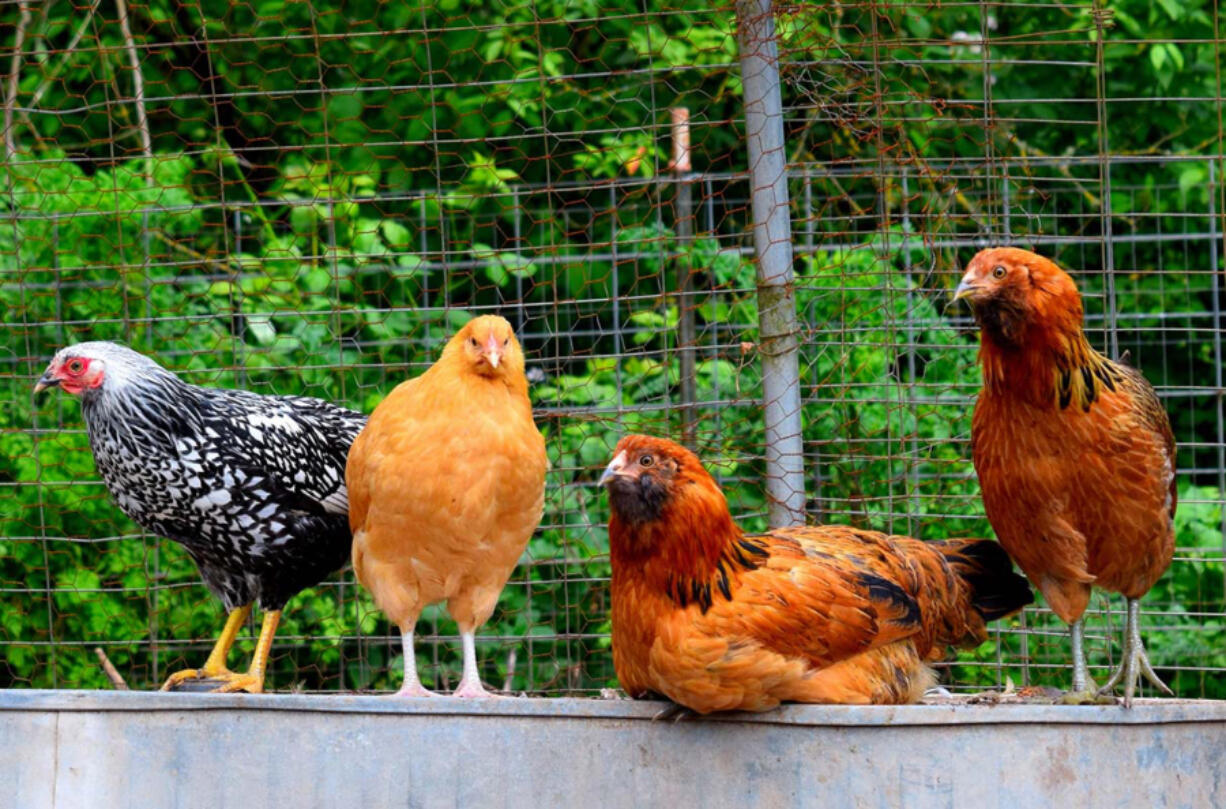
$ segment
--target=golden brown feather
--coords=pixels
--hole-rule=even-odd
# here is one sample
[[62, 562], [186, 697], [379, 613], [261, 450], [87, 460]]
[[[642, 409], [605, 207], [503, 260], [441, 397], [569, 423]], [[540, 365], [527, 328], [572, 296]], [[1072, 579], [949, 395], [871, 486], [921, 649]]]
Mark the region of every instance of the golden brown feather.
[[621, 684], [633, 696], [656, 692], [698, 712], [769, 709], [783, 701], [843, 703], [901, 703], [915, 701], [935, 680], [925, 661], [940, 657], [948, 645], [977, 645], [986, 638], [986, 621], [1014, 612], [1032, 599], [1023, 579], [1013, 574], [1007, 556], [995, 543], [971, 540], [930, 543], [838, 526], [784, 528], [759, 535], [744, 535], [732, 519], [723, 495], [695, 455], [671, 441], [630, 435], [617, 444], [616, 455], [602, 479], [609, 489], [614, 664]]
[[[1147, 592], [1170, 564], [1174, 547], [1173, 516], [1176, 505], [1175, 442], [1169, 421], [1152, 387], [1137, 370], [1106, 358], [1089, 345], [1082, 328], [1082, 304], [1073, 278], [1047, 259], [1020, 249], [999, 248], [980, 252], [969, 264], [956, 295], [969, 299], [981, 329], [980, 359], [984, 384], [973, 414], [972, 437], [973, 456], [988, 516], [1000, 540], [1061, 619], [1073, 625], [1080, 621], [1094, 585], [1119, 593], [1134, 602]], [[1084, 690], [1085, 668], [1075, 648], [1075, 689]]]
[[350, 452], [347, 469], [354, 568], [360, 582], [370, 590], [377, 604], [406, 634], [406, 693], [423, 694], [411, 665], [412, 631], [423, 607], [443, 600], [465, 639], [465, 676], [458, 693], [477, 696], [482, 692], [470, 651], [473, 633], [486, 622], [542, 514], [546, 460], [544, 441], [532, 418], [522, 352], [509, 323], [498, 316], [475, 317], [450, 339], [436, 365], [415, 379], [402, 383], [377, 407]]

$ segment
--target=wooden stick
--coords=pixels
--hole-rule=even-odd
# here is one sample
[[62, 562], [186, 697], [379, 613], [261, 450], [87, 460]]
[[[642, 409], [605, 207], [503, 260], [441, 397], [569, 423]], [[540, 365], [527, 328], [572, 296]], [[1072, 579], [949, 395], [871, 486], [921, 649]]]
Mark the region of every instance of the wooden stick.
[[113, 686], [117, 690], [130, 690], [128, 686], [107, 655], [101, 647], [95, 647], [94, 651], [100, 662], [102, 669]]
[[10, 70], [6, 84], [5, 91], [3, 117], [3, 146], [5, 163], [11, 163], [16, 153], [15, 140], [13, 130], [13, 115], [19, 87], [19, 78], [24, 42], [31, 17], [28, 0], [20, 0], [19, 7], [20, 14], [17, 24]]
[[44, 77], [34, 93], [29, 103], [29, 107], [37, 107], [42, 98], [67, 64], [73, 52], [79, 43], [93, 19], [101, 0], [91, 0], [91, 5], [70, 40], [62, 51], [62, 57]]
[[142, 146], [142, 151], [146, 164], [145, 185], [152, 188], [154, 182], [152, 175], [154, 162], [152, 149], [151, 132], [146, 110], [143, 74], [138, 54], [130, 26], [126, 0], [116, 0], [121, 32], [132, 71], [133, 93], [133, 101], [136, 111], [136, 118]]

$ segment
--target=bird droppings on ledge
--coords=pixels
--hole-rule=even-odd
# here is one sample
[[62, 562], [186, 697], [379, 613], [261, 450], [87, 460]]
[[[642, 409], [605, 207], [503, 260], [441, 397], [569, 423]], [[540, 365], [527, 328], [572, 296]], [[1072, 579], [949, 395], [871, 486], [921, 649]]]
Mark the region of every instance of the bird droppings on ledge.
[[968, 694], [927, 694], [920, 704], [927, 705], [993, 706], [1000, 705], [1118, 705], [1120, 700], [1112, 695], [1078, 694], [1047, 686], [1029, 686], [1018, 689], [1009, 687], [999, 690], [991, 690]]

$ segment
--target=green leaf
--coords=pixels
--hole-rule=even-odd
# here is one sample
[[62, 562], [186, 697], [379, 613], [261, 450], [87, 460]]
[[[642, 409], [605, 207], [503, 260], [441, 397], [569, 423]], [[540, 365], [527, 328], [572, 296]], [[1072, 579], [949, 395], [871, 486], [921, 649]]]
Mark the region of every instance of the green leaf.
[[302, 284], [306, 291], [316, 294], [323, 293], [330, 285], [332, 281], [332, 277], [328, 271], [321, 267], [316, 267], [307, 272], [302, 279]]
[[425, 260], [419, 255], [412, 253], [402, 253], [397, 256], [395, 260], [396, 265], [404, 271], [398, 275], [405, 276], [411, 276], [423, 271], [426, 264]]
[[1166, 62], [1167, 54], [1165, 48], [1160, 44], [1155, 44], [1150, 47], [1149, 55], [1151, 63], [1156, 71], [1161, 71]]
[[357, 94], [333, 94], [327, 104], [327, 112], [333, 119], [342, 120], [354, 120], [361, 117], [363, 110], [363, 103]]
[[1200, 186], [1207, 181], [1207, 169], [1204, 164], [1194, 163], [1189, 163], [1181, 165], [1178, 181], [1180, 190], [1185, 193], [1192, 189]]
[[1163, 9], [1172, 20], [1179, 20], [1184, 14], [1184, 10], [1180, 0], [1157, 0], [1157, 4]]
[[1176, 70], [1182, 70], [1185, 65], [1184, 57], [1179, 47], [1173, 43], [1165, 43], [1165, 47], [1172, 62], [1174, 63]]
[[270, 318], [263, 316], [249, 316], [246, 321], [246, 330], [253, 337], [257, 344], [264, 345], [270, 345], [276, 340], [276, 330]]
[[472, 312], [465, 309], [447, 309], [446, 318], [450, 328], [456, 331], [473, 318]]
[[308, 235], [315, 232], [318, 225], [318, 216], [315, 205], [296, 205], [291, 208], [290, 217], [291, 229], [296, 233], [302, 235]]
[[391, 219], [383, 219], [380, 224], [383, 237], [391, 247], [398, 250], [402, 250], [408, 247], [411, 239], [411, 233], [409, 229], [398, 221]]

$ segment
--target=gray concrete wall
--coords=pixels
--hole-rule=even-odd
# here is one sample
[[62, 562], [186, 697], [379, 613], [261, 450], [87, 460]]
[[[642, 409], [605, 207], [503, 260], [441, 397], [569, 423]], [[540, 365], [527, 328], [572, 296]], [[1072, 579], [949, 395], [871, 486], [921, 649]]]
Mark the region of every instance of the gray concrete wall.
[[623, 701], [507, 699], [478, 703], [445, 698], [409, 701], [388, 697], [281, 695], [266, 696], [44, 691], [0, 691], [0, 807], [22, 809], [83, 809], [87, 807], [285, 809], [316, 807], [665, 807], [669, 809], [776, 807], [964, 807], [1012, 809], [1019, 807], [1226, 807], [1226, 702], [1141, 701], [1131, 710], [1107, 706], [1067, 707], [1029, 705], [868, 707], [792, 706], [763, 715], [653, 723], [661, 704]]

